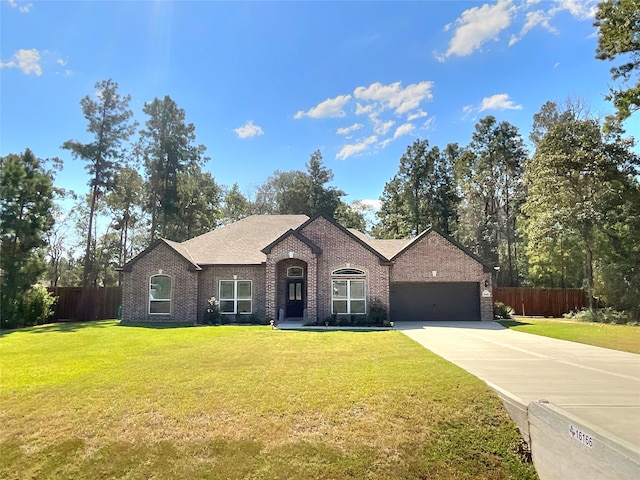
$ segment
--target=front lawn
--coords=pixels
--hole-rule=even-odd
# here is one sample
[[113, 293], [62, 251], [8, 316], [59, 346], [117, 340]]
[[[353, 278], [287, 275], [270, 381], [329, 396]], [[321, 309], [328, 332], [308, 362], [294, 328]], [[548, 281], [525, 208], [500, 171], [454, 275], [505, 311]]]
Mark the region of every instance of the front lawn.
[[512, 321], [499, 321], [502, 325], [514, 330], [560, 339], [634, 353], [640, 353], [640, 327], [636, 326], [581, 322], [556, 319], [545, 319], [518, 317]]
[[479, 380], [429, 352], [398, 332], [300, 332], [272, 330], [268, 327], [237, 327], [147, 328], [119, 326], [115, 321], [44, 326], [5, 333], [0, 341], [0, 479], [236, 479], [327, 479], [536, 479], [532, 465], [523, 462], [518, 450], [521, 438], [494, 393]]

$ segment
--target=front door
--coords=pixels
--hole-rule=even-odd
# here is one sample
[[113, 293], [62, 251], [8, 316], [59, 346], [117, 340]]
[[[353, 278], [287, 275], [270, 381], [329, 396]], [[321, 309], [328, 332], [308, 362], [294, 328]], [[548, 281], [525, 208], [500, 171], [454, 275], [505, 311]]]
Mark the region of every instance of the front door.
[[288, 280], [287, 287], [286, 318], [299, 318], [303, 317], [305, 288], [304, 287], [304, 281], [300, 279]]

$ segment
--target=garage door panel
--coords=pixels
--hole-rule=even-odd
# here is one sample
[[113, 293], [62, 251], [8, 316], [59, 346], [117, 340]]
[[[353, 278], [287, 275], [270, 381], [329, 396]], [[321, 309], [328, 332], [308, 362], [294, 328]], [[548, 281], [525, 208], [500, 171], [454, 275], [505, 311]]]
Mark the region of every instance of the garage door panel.
[[480, 320], [480, 289], [478, 283], [470, 282], [442, 283], [414, 282], [410, 283], [392, 283], [390, 288], [391, 320], [400, 321], [457, 321]]

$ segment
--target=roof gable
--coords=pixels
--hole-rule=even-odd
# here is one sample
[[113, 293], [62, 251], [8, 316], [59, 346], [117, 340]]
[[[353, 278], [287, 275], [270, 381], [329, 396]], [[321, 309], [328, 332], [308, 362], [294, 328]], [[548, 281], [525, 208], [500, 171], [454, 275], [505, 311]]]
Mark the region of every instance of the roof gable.
[[275, 240], [270, 244], [261, 250], [265, 254], [269, 254], [276, 245], [290, 236], [293, 236], [305, 244], [309, 247], [312, 253], [317, 254], [322, 252], [321, 248], [297, 230], [290, 229]]
[[441, 231], [435, 227], [431, 226], [413, 239], [407, 244], [390, 259], [394, 261], [412, 247], [421, 241], [432, 232], [436, 233], [442, 237], [465, 254], [482, 265], [485, 271], [493, 271], [493, 267], [487, 263], [478, 256], [448, 235]]
[[320, 219], [322, 219], [328, 222], [334, 226], [348, 237], [363, 247], [378, 258], [383, 263], [388, 264], [390, 260], [368, 243], [348, 229], [339, 224], [335, 219], [328, 218], [321, 214], [317, 214], [297, 228], [297, 231], [302, 232], [306, 227]]
[[194, 271], [202, 270], [201, 268], [193, 259], [187, 250], [179, 243], [161, 238], [153, 241], [150, 246], [130, 260], [121, 268], [121, 271], [126, 272], [132, 271], [133, 265], [139, 260], [155, 249], [160, 245], [164, 244], [172, 251], [174, 252], [186, 262], [189, 270]]

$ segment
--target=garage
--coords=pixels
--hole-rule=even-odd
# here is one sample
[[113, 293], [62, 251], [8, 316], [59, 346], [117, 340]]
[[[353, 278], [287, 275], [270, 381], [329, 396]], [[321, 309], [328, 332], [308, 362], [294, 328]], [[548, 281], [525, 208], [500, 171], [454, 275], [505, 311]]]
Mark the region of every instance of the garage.
[[395, 321], [459, 321], [480, 320], [480, 292], [479, 283], [473, 282], [452, 282], [448, 283], [418, 282], [399, 282], [390, 284], [390, 318]]

